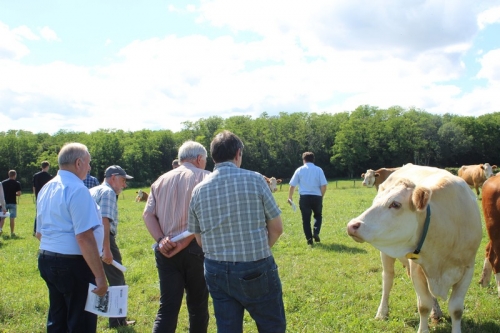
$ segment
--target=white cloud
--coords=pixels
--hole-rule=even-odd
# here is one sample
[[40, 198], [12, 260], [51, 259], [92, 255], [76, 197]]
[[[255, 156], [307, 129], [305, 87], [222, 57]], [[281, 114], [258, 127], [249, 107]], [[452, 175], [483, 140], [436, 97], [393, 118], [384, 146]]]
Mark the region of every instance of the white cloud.
[[39, 29], [40, 34], [42, 37], [43, 38], [48, 41], [61, 41], [57, 35], [55, 31], [46, 26], [43, 27]]
[[[130, 130], [166, 128], [179, 131], [182, 121], [192, 121], [215, 115], [223, 117], [245, 114], [256, 117], [265, 111], [271, 114], [281, 111], [337, 112], [355, 109], [359, 105], [369, 104], [383, 108], [398, 105], [404, 107], [415, 106], [433, 113], [480, 114], [500, 110], [497, 94], [500, 80], [499, 50], [476, 53], [481, 68], [476, 78], [489, 84], [463, 92], [459, 82], [467, 72], [462, 55], [470, 49], [479, 29], [474, 2], [423, 1], [408, 3], [390, 0], [375, 3], [358, 0], [320, 0], [306, 4], [293, 0], [235, 2], [227, 0], [205, 1], [199, 6], [187, 5], [181, 9], [169, 6], [171, 12], [198, 12], [198, 22], [231, 29], [234, 33], [216, 38], [199, 35], [180, 37], [171, 35], [134, 41], [121, 49], [112, 62], [102, 66], [86, 67], [59, 61], [29, 67], [18, 60], [30, 51], [19, 39], [30, 35], [21, 26], [16, 33], [0, 23], [0, 108], [10, 114], [16, 113], [17, 120], [0, 115], [0, 121], [13, 129], [28, 126], [52, 133], [62, 128], [91, 131], [101, 128], [119, 128]], [[48, 27], [42, 35], [46, 40], [60, 40]], [[244, 40], [242, 35], [253, 35], [252, 41]], [[45, 124], [42, 130], [39, 125], [42, 116]]]
[[28, 48], [22, 42], [19, 37], [19, 35], [10, 30], [8, 26], [0, 22], [0, 60], [5, 59], [19, 59], [26, 55], [30, 52]]
[[483, 30], [488, 24], [499, 23], [500, 23], [500, 6], [492, 8], [491, 8], [479, 14], [477, 19], [479, 27]]
[[17, 35], [29, 40], [39, 40], [40, 38], [30, 30], [27, 26], [24, 25], [13, 29], [12, 28], [12, 32]]
[[496, 84], [500, 84], [500, 49], [496, 49], [485, 53], [479, 61], [482, 66], [481, 70], [478, 72], [477, 77], [479, 78], [483, 78], [487, 79], [490, 83]]

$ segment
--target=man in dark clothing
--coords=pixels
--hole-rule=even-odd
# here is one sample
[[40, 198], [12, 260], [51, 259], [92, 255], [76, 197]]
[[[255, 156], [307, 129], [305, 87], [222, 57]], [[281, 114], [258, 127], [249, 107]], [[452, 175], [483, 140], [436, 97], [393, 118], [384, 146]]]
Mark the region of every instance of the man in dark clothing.
[[[48, 173], [50, 167], [50, 163], [47, 161], [43, 161], [41, 165], [42, 170], [38, 172], [33, 175], [33, 192], [35, 197], [35, 201], [37, 200], [38, 194], [44, 185], [54, 177]], [[34, 228], [34, 236], [36, 233], [36, 215], [35, 213]]]
[[[15, 225], [15, 219], [17, 215], [17, 197], [21, 195], [21, 186], [20, 182], [16, 181], [17, 174], [15, 170], [10, 170], [8, 174], [9, 174], [9, 178], [3, 181], [2, 182], [3, 189], [5, 197], [6, 205], [6, 209], [10, 214], [10, 223], [11, 237], [15, 237], [14, 229]], [[0, 233], [1, 233], [5, 219], [0, 222]]]

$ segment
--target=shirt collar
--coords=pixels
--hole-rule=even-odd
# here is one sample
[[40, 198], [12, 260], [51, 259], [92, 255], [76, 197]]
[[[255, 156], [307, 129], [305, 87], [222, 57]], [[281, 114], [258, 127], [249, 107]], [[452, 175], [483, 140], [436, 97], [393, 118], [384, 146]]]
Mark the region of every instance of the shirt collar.
[[215, 164], [214, 169], [214, 171], [220, 168], [225, 167], [231, 167], [238, 168], [233, 162], [225, 161], [227, 162], [223, 162]]

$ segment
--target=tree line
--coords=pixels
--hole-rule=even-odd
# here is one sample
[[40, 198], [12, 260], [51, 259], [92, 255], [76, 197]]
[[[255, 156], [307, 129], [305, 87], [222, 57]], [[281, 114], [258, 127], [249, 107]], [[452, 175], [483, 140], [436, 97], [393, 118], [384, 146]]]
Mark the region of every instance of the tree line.
[[[65, 142], [80, 142], [87, 145], [92, 157], [92, 174], [102, 181], [105, 169], [110, 165], [118, 164], [135, 177], [130, 186], [148, 186], [161, 174], [171, 169], [171, 161], [176, 158], [178, 148], [185, 140], [194, 140], [203, 144], [209, 153], [210, 143], [215, 134], [226, 128], [241, 137], [245, 145], [242, 167], [257, 171], [269, 177], [289, 179], [296, 168], [302, 164], [301, 154], [306, 151], [314, 152], [317, 165], [323, 168], [327, 178], [357, 178], [369, 168], [394, 167], [408, 163], [455, 168], [463, 165], [485, 163], [496, 164], [500, 151], [500, 143], [495, 139], [500, 129], [500, 111], [476, 117], [449, 114], [435, 115], [416, 108], [404, 109], [398, 105], [384, 110], [374, 106], [364, 105], [353, 110], [334, 114], [301, 112], [293, 113], [282, 112], [274, 116], [264, 113], [254, 119], [250, 116], [233, 116], [225, 119], [218, 116], [203, 118], [195, 122], [184, 122], [180, 131], [160, 130], [142, 130], [133, 132], [113, 129], [101, 129], [91, 133], [62, 130], [52, 135], [19, 130], [0, 131], [0, 179], [6, 179], [8, 170], [15, 169], [23, 188], [31, 188], [32, 175], [40, 170], [41, 161], [48, 160], [51, 165], [51, 175], [57, 172], [57, 154]], [[207, 170], [213, 170], [213, 162], [208, 157]]]

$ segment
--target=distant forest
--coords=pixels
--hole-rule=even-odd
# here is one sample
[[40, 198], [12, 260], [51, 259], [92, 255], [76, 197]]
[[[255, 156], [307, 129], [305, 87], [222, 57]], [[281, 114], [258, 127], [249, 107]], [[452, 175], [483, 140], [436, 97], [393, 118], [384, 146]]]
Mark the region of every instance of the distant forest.
[[[57, 155], [64, 142], [80, 142], [87, 145], [92, 157], [92, 174], [102, 182], [104, 171], [109, 165], [118, 164], [135, 177], [130, 186], [148, 186], [161, 174], [171, 169], [171, 161], [176, 157], [178, 148], [185, 140], [194, 140], [203, 144], [209, 153], [210, 143], [215, 134], [226, 128], [238, 135], [244, 142], [243, 168], [257, 171], [269, 177], [289, 179], [296, 168], [302, 164], [301, 154], [306, 151], [314, 152], [317, 166], [322, 167], [328, 179], [357, 178], [369, 168], [394, 167], [409, 163], [442, 167], [458, 167], [462, 165], [485, 163], [497, 164], [500, 153], [500, 141], [496, 138], [500, 131], [500, 111], [476, 117], [449, 114], [435, 115], [416, 108], [405, 109], [397, 106], [386, 109], [363, 105], [353, 111], [333, 114], [300, 112], [290, 113], [283, 112], [273, 117], [263, 112], [256, 120], [249, 116], [235, 116], [224, 119], [218, 116], [203, 118], [195, 122], [184, 122], [179, 133], [168, 130], [142, 130], [133, 132], [113, 129], [103, 129], [89, 133], [62, 130], [52, 135], [19, 130], [0, 131], [0, 180], [7, 179], [8, 170], [15, 169], [23, 188], [31, 188], [32, 175], [40, 170], [41, 161], [48, 160], [51, 164], [50, 174], [57, 174]], [[208, 157], [207, 170], [213, 170], [213, 161]]]

